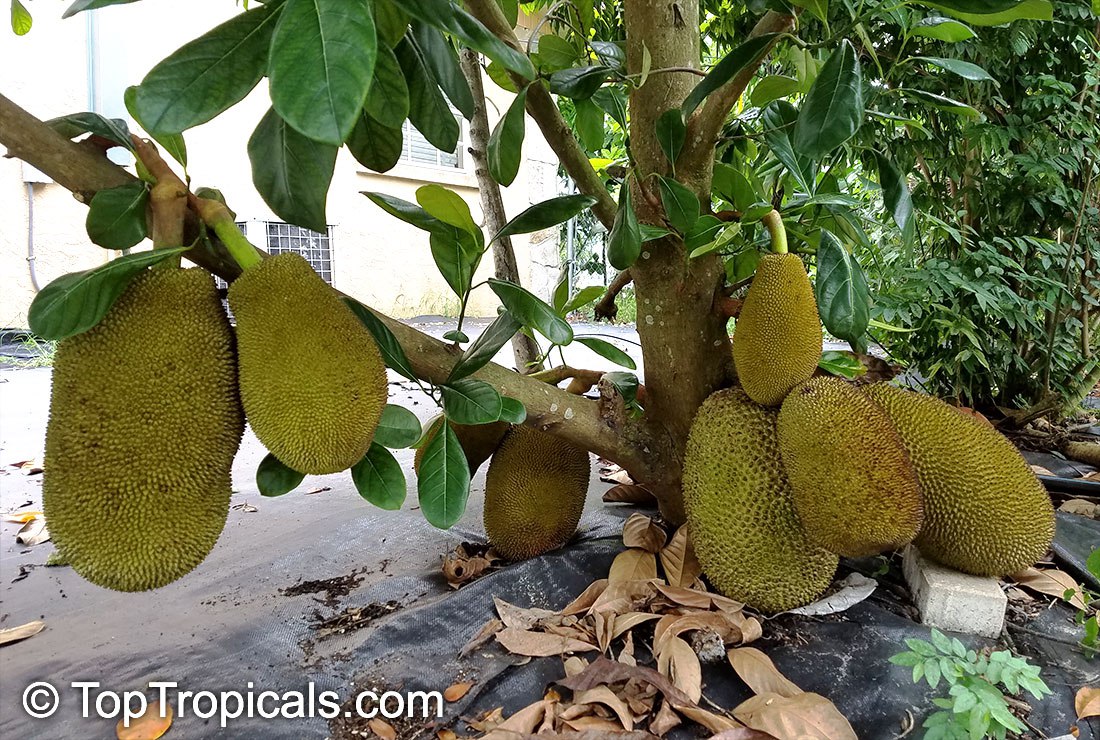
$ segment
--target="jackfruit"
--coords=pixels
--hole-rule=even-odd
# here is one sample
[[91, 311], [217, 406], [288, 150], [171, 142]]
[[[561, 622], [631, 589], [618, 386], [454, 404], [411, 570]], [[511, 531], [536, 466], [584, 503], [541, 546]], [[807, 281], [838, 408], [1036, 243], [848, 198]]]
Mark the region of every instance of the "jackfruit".
[[590, 479], [590, 464], [588, 452], [558, 437], [524, 426], [516, 426], [506, 436], [493, 457], [487, 472], [484, 509], [484, 526], [490, 542], [501, 556], [509, 560], [527, 559], [561, 546], [574, 534], [582, 514]]
[[836, 554], [849, 557], [861, 557], [895, 549], [915, 539], [923, 519], [923, 503], [915, 474], [898, 432], [883, 409], [854, 386], [838, 378], [813, 378], [794, 388], [782, 404], [778, 418], [778, 438], [783, 462], [792, 490], [796, 512], [810, 540]]
[[261, 442], [284, 464], [301, 473], [324, 474], [345, 470], [360, 461], [369, 449], [388, 395], [385, 365], [373, 337], [339, 296], [317, 275], [302, 256], [287, 251], [249, 268], [229, 287], [229, 306], [236, 317], [241, 397], [249, 423]]
[[[499, 446], [510, 425], [506, 422], [499, 422], [477, 425], [465, 425], [449, 422], [465, 454], [471, 477], [481, 465], [490, 458]], [[436, 424], [442, 415], [436, 415], [425, 425], [428, 430], [421, 444], [416, 450], [414, 457], [414, 471], [418, 473], [423, 454], [428, 444], [438, 431]]]
[[779, 405], [793, 387], [811, 377], [817, 367], [822, 349], [821, 326], [812, 287], [801, 259], [795, 254], [770, 254], [761, 258], [736, 322], [732, 346], [736, 369], [741, 386], [754, 402], [769, 406]]
[[957, 570], [981, 576], [1000, 576], [1018, 572], [1039, 560], [1050, 546], [1054, 532], [1054, 512], [1049, 496], [1017, 449], [992, 427], [970, 415], [962, 414], [938, 399], [882, 384], [868, 386], [865, 391], [889, 413], [910, 455], [925, 500], [925, 521], [914, 544], [928, 557]]
[[211, 551], [225, 524], [231, 492], [231, 465], [243, 434], [244, 420], [238, 396], [232, 332], [221, 305], [212, 276], [202, 270], [166, 268], [149, 271], [135, 278], [96, 327], [60, 342], [55, 358], [44, 464], [43, 502], [52, 539], [80, 576], [98, 585], [121, 591], [157, 589], [194, 569]]
[[690, 429], [683, 467], [683, 494], [691, 540], [700, 564], [711, 583], [723, 594], [767, 612], [783, 611], [808, 603], [821, 594], [830, 583], [838, 563], [838, 556], [811, 544], [802, 529], [794, 509], [790, 487], [781, 461], [776, 429], [778, 410], [757, 405], [741, 389], [729, 389], [713, 393], [701, 406]]

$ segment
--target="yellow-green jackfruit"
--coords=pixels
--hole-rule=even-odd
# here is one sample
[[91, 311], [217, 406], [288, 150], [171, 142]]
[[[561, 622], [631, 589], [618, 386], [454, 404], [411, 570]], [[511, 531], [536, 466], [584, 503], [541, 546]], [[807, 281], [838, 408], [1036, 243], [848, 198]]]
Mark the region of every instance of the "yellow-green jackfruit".
[[1002, 435], [973, 416], [962, 414], [938, 399], [882, 384], [867, 385], [866, 392], [889, 413], [910, 455], [924, 497], [926, 518], [915, 543], [924, 555], [958, 570], [982, 576], [999, 576], [1018, 572], [1040, 559], [1050, 545], [1054, 534], [1054, 517], [1051, 499], [1015, 447]]
[[838, 556], [813, 545], [806, 537], [794, 509], [790, 487], [781, 461], [776, 429], [778, 410], [755, 404], [741, 389], [729, 389], [713, 393], [699, 409], [689, 432], [683, 470], [683, 494], [691, 540], [705, 575], [721, 593], [767, 612], [784, 611], [810, 602], [828, 588], [838, 563]]
[[[511, 426], [506, 422], [499, 422], [477, 425], [463, 425], [449, 422], [466, 457], [471, 477], [480, 466], [493, 455]], [[436, 425], [442, 415], [436, 415], [425, 425], [428, 430], [414, 456], [414, 471], [418, 473], [424, 451], [439, 429]]]
[[914, 471], [899, 435], [886, 412], [857, 388], [839, 378], [814, 378], [795, 387], [782, 404], [778, 419], [778, 437], [783, 462], [792, 490], [795, 509], [809, 538], [816, 544], [839, 555], [858, 558], [897, 548], [915, 539], [923, 519], [923, 501]]
[[733, 355], [740, 384], [754, 402], [769, 406], [779, 405], [794, 386], [810, 378], [817, 367], [822, 349], [821, 326], [812, 287], [801, 259], [795, 254], [770, 254], [761, 258], [736, 322], [733, 344]]
[[339, 296], [316, 274], [303, 257], [295, 253], [282, 253], [246, 270], [229, 288], [228, 299], [237, 323], [241, 399], [249, 422], [260, 441], [282, 462], [300, 473], [319, 474], [339, 472], [359, 462], [369, 449], [388, 395], [385, 365], [373, 337]]
[[574, 534], [582, 514], [590, 479], [590, 464], [588, 452], [558, 437], [524, 426], [516, 426], [506, 436], [493, 457], [487, 472], [484, 511], [484, 525], [490, 542], [501, 556], [509, 560], [519, 560], [533, 557], [561, 546]]
[[43, 490], [44, 510], [53, 540], [75, 570], [89, 581], [114, 590], [135, 591], [157, 588], [186, 575], [208, 555], [225, 525], [231, 492], [231, 465], [243, 434], [244, 420], [238, 396], [232, 334], [211, 275], [199, 269], [160, 268], [137, 276], [96, 327], [60, 342], [55, 359], [45, 455]]

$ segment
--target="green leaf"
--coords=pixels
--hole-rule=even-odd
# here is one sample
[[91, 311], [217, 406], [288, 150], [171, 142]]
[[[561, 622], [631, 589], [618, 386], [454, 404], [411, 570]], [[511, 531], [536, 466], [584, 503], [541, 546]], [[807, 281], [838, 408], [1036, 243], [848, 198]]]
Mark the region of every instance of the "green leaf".
[[586, 195], [568, 195], [550, 199], [531, 206], [510, 221], [494, 236], [493, 241], [507, 236], [538, 231], [560, 224], [575, 216], [595, 204], [596, 199]]
[[396, 3], [391, 0], [373, 0], [373, 13], [377, 37], [381, 43], [392, 49], [406, 34], [410, 19], [409, 14], [397, 7]]
[[31, 14], [19, 0], [11, 0], [11, 26], [12, 30], [16, 35], [21, 36], [26, 35], [31, 29], [33, 21]]
[[502, 408], [500, 416], [500, 420], [512, 424], [521, 424], [526, 420], [527, 414], [526, 409], [523, 403], [517, 399], [506, 396], [502, 398]]
[[958, 114], [968, 118], [979, 119], [983, 116], [978, 110], [960, 101], [941, 95], [911, 88], [897, 88], [897, 92], [908, 98], [932, 105], [937, 108]]
[[672, 234], [673, 232], [667, 228], [654, 226], [647, 224], [640, 224], [639, 230], [641, 235], [642, 243], [647, 242], [663, 238]]
[[749, 248], [732, 255], [726, 262], [727, 279], [731, 284], [735, 285], [749, 279], [754, 275], [760, 259], [760, 253], [754, 248]]
[[319, 143], [304, 136], [286, 123], [273, 108], [265, 115], [249, 140], [247, 149], [252, 168], [253, 183], [265, 202], [282, 220], [322, 233], [327, 230], [326, 205], [328, 190], [334, 170], [338, 147]]
[[955, 11], [986, 15], [1006, 11], [1019, 4], [1022, 0], [917, 0], [922, 5], [939, 8], [948, 11]]
[[460, 134], [460, 127], [438, 86], [437, 82], [427, 66], [419, 48], [410, 36], [406, 36], [394, 50], [407, 82], [410, 102], [408, 119], [434, 147], [445, 152], [455, 152]]
[[472, 374], [490, 362], [504, 345], [521, 329], [521, 324], [510, 311], [504, 311], [473, 341], [453, 367], [448, 377], [448, 382], [457, 381]]
[[534, 68], [526, 55], [503, 42], [476, 19], [464, 10], [447, 0], [400, 0], [399, 5], [418, 19], [450, 34], [461, 41], [467, 46], [481, 52], [495, 62], [529, 80], [535, 77]]
[[632, 197], [629, 182], [624, 182], [620, 187], [618, 208], [608, 241], [607, 258], [611, 265], [619, 270], [626, 270], [637, 260], [641, 252], [642, 238], [640, 225], [631, 201]]
[[900, 229], [904, 232], [911, 218], [913, 207], [911, 196], [905, 177], [892, 160], [886, 154], [875, 152], [878, 167], [880, 184], [883, 190], [884, 206]]
[[511, 185], [517, 175], [521, 162], [522, 147], [525, 135], [525, 106], [527, 90], [525, 87], [513, 100], [506, 112], [494, 128], [489, 139], [487, 149], [487, 160], [489, 172], [494, 181], [506, 187]]
[[136, 181], [117, 187], [98, 191], [92, 198], [86, 218], [86, 230], [92, 242], [104, 248], [119, 250], [130, 248], [142, 241], [147, 234], [146, 208], [149, 198], [149, 190], [144, 182]]
[[814, 189], [815, 173], [815, 166], [812, 160], [808, 157], [796, 152], [791, 143], [790, 136], [799, 118], [798, 110], [787, 101], [777, 100], [768, 105], [763, 114], [764, 126], [764, 137], [773, 154], [787, 169], [806, 193], [812, 193]]
[[799, 91], [802, 83], [797, 79], [783, 75], [769, 75], [756, 84], [750, 96], [750, 101], [753, 106], [763, 107], [773, 100], [789, 97]]
[[963, 23], [952, 19], [935, 16], [925, 18], [918, 22], [910, 31], [913, 35], [931, 38], [951, 43], [963, 41], [976, 37], [975, 32]]
[[523, 325], [536, 329], [552, 342], [559, 345], [567, 345], [573, 340], [573, 331], [569, 324], [563, 319], [547, 304], [522, 287], [506, 281], [490, 278], [487, 283], [504, 305]]
[[674, 180], [659, 176], [659, 183], [661, 198], [669, 224], [679, 233], [683, 235], [689, 233], [700, 216], [700, 205], [698, 197], [684, 185]]
[[390, 47], [379, 44], [372, 79], [364, 107], [365, 111], [377, 122], [391, 129], [400, 129], [408, 115], [410, 108], [408, 87], [396, 56]]
[[912, 59], [922, 61], [953, 73], [965, 79], [973, 81], [994, 81], [993, 77], [985, 70], [976, 64], [956, 59], [917, 56]]
[[268, 71], [272, 104], [279, 116], [298, 132], [313, 141], [340, 146], [350, 134], [369, 91], [377, 52], [377, 40], [370, 3], [342, 0], [287, 0], [273, 34]]
[[129, 86], [124, 93], [124, 103], [130, 116], [140, 125], [148, 131], [155, 141], [179, 163], [186, 169], [187, 163], [187, 155], [186, 144], [181, 133], [155, 133], [143, 123], [136, 105], [138, 86]]
[[413, 36], [425, 63], [440, 87], [454, 106], [468, 119], [473, 118], [474, 100], [469, 85], [460, 67], [458, 57], [453, 46], [438, 30], [422, 23], [414, 22], [411, 26]]
[[821, 237], [817, 252], [817, 271], [815, 291], [820, 316], [826, 329], [836, 337], [853, 342], [860, 340], [867, 330], [870, 316], [870, 295], [862, 269], [859, 264], [832, 233], [821, 229]]
[[602, 87], [593, 94], [592, 100], [618, 123], [624, 132], [628, 127], [627, 95], [619, 85], [608, 85]]
[[1100, 579], [1100, 549], [1096, 549], [1090, 554], [1086, 561], [1086, 567], [1089, 572], [1090, 573]]
[[403, 133], [401, 128], [391, 128], [380, 123], [364, 110], [361, 114], [346, 143], [348, 150], [359, 163], [375, 172], [385, 172], [393, 168], [400, 159], [403, 145]]
[[1035, 20], [1048, 21], [1053, 19], [1053, 5], [1047, 0], [990, 0], [939, 0], [935, 2], [922, 0], [923, 4], [941, 9], [953, 16], [976, 26], [997, 26], [1020, 20]]
[[452, 226], [446, 225], [443, 229], [436, 229], [431, 232], [429, 239], [430, 247], [434, 262], [447, 283], [460, 298], [464, 297], [471, 287], [473, 277], [483, 252], [477, 250], [472, 236], [467, 232]]
[[443, 339], [449, 341], [459, 343], [465, 343], [469, 341], [468, 337], [464, 332], [454, 329], [455, 330], [450, 330], [443, 334]]
[[411, 380], [416, 380], [417, 376], [413, 369], [402, 347], [390, 329], [372, 312], [364, 305], [349, 297], [342, 298], [356, 316], [372, 334], [387, 366], [401, 375]]
[[681, 106], [684, 120], [688, 119], [705, 98], [731, 80], [739, 73], [753, 64], [765, 54], [775, 38], [776, 34], [765, 34], [746, 41], [734, 49], [717, 64], [712, 69], [684, 100]]
[[384, 510], [397, 510], [401, 508], [407, 493], [406, 479], [400, 465], [387, 448], [376, 442], [371, 444], [366, 455], [351, 468], [351, 476], [357, 491], [365, 500]]
[[436, 184], [428, 184], [417, 189], [416, 196], [418, 202], [428, 214], [445, 223], [474, 235], [480, 235], [481, 231], [474, 221], [466, 201], [455, 192]]
[[[830, 350], [823, 353], [817, 366], [829, 374], [849, 379], [853, 379], [866, 373], [866, 367], [850, 352]], [[903, 662], [898, 665], [905, 665]], [[911, 653], [907, 655], [916, 655]]]
[[578, 60], [580, 55], [577, 49], [567, 40], [552, 33], [545, 33], [537, 38], [537, 52], [541, 61], [548, 67], [550, 72], [572, 67]]
[[610, 71], [606, 66], [599, 65], [577, 67], [554, 72], [550, 77], [550, 89], [552, 93], [577, 100], [584, 100], [593, 96], [607, 78]]
[[587, 347], [600, 356], [612, 362], [632, 370], [636, 370], [636, 363], [628, 354], [611, 343], [599, 338], [591, 337], [577, 337], [576, 341]]
[[519, 6], [519, 0], [498, 0], [498, 4], [505, 16], [510, 28], [514, 28], [518, 24]]
[[75, 0], [67, 9], [61, 18], [68, 18], [81, 12], [98, 8], [119, 4], [126, 4], [138, 1], [136, 0]]
[[139, 85], [134, 102], [136, 117], [150, 133], [178, 133], [212, 119], [247, 96], [266, 72], [273, 31], [280, 15], [281, 6], [264, 5], [240, 14], [184, 45], [152, 68]]
[[443, 417], [435, 423], [442, 426], [432, 437], [425, 447], [418, 474], [418, 496], [421, 509], [427, 521], [435, 527], [446, 529], [458, 522], [465, 510], [469, 493], [470, 473], [465, 455], [451, 425]]
[[139, 252], [122, 256], [102, 266], [86, 271], [66, 274], [54, 280], [37, 293], [28, 310], [28, 324], [33, 333], [45, 340], [59, 340], [90, 330], [104, 317], [114, 302], [125, 290], [133, 278], [150, 266], [185, 252], [187, 247]]
[[573, 101], [576, 113], [575, 120], [575, 127], [582, 144], [587, 151], [597, 151], [603, 148], [605, 142], [604, 121], [604, 111], [591, 99]]
[[486, 73], [494, 83], [503, 89], [514, 94], [518, 94], [520, 87], [516, 85], [509, 72], [501, 65], [495, 62], [491, 62], [485, 69]]
[[716, 162], [713, 169], [712, 187], [717, 194], [733, 205], [735, 209], [742, 212], [746, 210], [759, 199], [752, 183], [740, 170], [728, 164]]
[[595, 54], [597, 61], [613, 70], [620, 71], [626, 66], [626, 54], [623, 47], [618, 43], [612, 41], [594, 40], [590, 42], [592, 50]]
[[394, 404], [387, 404], [384, 408], [374, 435], [374, 442], [388, 448], [395, 449], [412, 447], [421, 437], [423, 432], [417, 416], [404, 407]]
[[699, 218], [684, 239], [685, 248], [692, 251], [704, 248], [714, 243], [719, 232], [726, 224], [715, 216], [707, 214]]
[[411, 225], [429, 232], [436, 230], [443, 226], [442, 222], [427, 213], [424, 209], [417, 205], [399, 198], [384, 193], [364, 191], [361, 193], [388, 213]]
[[681, 110], [674, 108], [666, 111], [659, 116], [655, 124], [655, 134], [661, 149], [670, 163], [674, 165], [684, 143], [686, 135], [686, 128]]
[[276, 458], [272, 453], [268, 453], [258, 466], [256, 474], [256, 481], [260, 494], [266, 497], [274, 497], [281, 496], [293, 490], [302, 483], [305, 475], [290, 468]]
[[99, 136], [127, 149], [133, 151], [133, 146], [126, 122], [121, 119], [110, 119], [93, 112], [83, 112], [67, 115], [48, 120], [45, 124], [67, 138], [72, 139], [87, 133]]
[[559, 315], [565, 316], [593, 302], [602, 296], [606, 291], [605, 287], [597, 285], [592, 285], [581, 289], [577, 294], [567, 301], [564, 304], [559, 310]]
[[477, 425], [495, 422], [499, 419], [502, 408], [502, 399], [500, 393], [486, 382], [469, 378], [450, 381], [440, 387], [444, 410], [448, 419], [457, 424], [468, 425]]
[[624, 399], [628, 405], [636, 402], [639, 383], [637, 376], [631, 373], [620, 371], [612, 371], [604, 374], [602, 377], [608, 381]]
[[859, 128], [864, 116], [862, 76], [858, 57], [852, 44], [846, 38], [837, 50], [833, 52], [825, 63], [805, 99], [791, 141], [796, 152], [813, 159], [819, 159], [835, 149], [851, 138]]

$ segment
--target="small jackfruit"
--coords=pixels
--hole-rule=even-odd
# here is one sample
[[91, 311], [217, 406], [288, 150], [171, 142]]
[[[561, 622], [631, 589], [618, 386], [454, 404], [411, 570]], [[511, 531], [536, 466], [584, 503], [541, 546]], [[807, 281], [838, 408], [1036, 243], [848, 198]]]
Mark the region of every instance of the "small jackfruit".
[[882, 384], [867, 385], [866, 392], [889, 413], [910, 455], [925, 500], [925, 521], [914, 544], [928, 557], [957, 570], [983, 576], [1000, 576], [1018, 572], [1039, 560], [1050, 546], [1054, 532], [1054, 512], [1049, 496], [1019, 452], [1003, 435], [971, 415], [962, 414], [938, 399]]
[[249, 423], [261, 442], [282, 462], [299, 473], [324, 474], [345, 470], [360, 461], [369, 449], [388, 395], [385, 365], [373, 337], [339, 296], [319, 277], [301, 255], [287, 252], [271, 257], [246, 270], [228, 289], [229, 304], [236, 318], [241, 397]]
[[812, 287], [801, 259], [795, 254], [768, 254], [761, 258], [737, 320], [732, 345], [735, 364], [741, 386], [754, 402], [769, 406], [779, 405], [794, 386], [810, 378], [817, 367], [822, 349], [821, 326]]
[[[477, 425], [465, 425], [449, 422], [465, 454], [471, 477], [481, 465], [490, 458], [499, 446], [510, 425], [506, 422], [499, 422]], [[418, 473], [421, 461], [428, 443], [434, 438], [439, 429], [436, 425], [442, 415], [436, 415], [426, 425], [428, 430], [414, 456], [414, 471]]]
[[60, 342], [55, 358], [44, 464], [43, 501], [51, 535], [59, 550], [79, 574], [97, 585], [121, 591], [156, 589], [187, 574], [208, 555], [225, 525], [231, 493], [231, 465], [243, 434], [244, 420], [238, 396], [232, 334], [211, 275], [199, 269], [159, 268], [136, 277], [95, 328]]
[[590, 464], [588, 452], [556, 436], [525, 426], [516, 426], [508, 433], [492, 458], [486, 480], [484, 511], [484, 525], [490, 542], [501, 556], [509, 560], [527, 559], [561, 546], [574, 534], [582, 514], [590, 479]]
[[809, 538], [818, 545], [841, 556], [861, 557], [895, 549], [915, 539], [923, 519], [923, 503], [915, 474], [900, 437], [886, 412], [857, 388], [839, 378], [814, 378], [794, 388], [784, 401], [778, 416], [778, 438], [784, 466], [791, 486], [796, 512]]
[[688, 437], [683, 468], [683, 494], [691, 541], [704, 572], [720, 593], [768, 612], [784, 611], [810, 602], [828, 588], [838, 563], [837, 556], [809, 542], [795, 513], [790, 487], [781, 461], [776, 429], [778, 410], [757, 405], [741, 389], [729, 389], [713, 393], [698, 410]]

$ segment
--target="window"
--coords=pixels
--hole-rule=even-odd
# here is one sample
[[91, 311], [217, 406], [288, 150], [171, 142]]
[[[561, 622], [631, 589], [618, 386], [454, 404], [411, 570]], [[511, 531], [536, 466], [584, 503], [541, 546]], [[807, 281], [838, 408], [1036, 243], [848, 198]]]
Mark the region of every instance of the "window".
[[287, 252], [295, 252], [302, 255], [322, 278], [331, 285], [332, 279], [331, 240], [332, 227], [328, 226], [325, 233], [320, 233], [301, 227], [279, 222], [264, 222], [266, 237], [266, 249], [272, 255]]
[[399, 162], [409, 164], [447, 169], [464, 169], [464, 155], [466, 135], [466, 126], [464, 120], [456, 114], [460, 130], [459, 140], [455, 151], [451, 153], [444, 152], [434, 147], [407, 119], [403, 124], [403, 144], [401, 156]]

